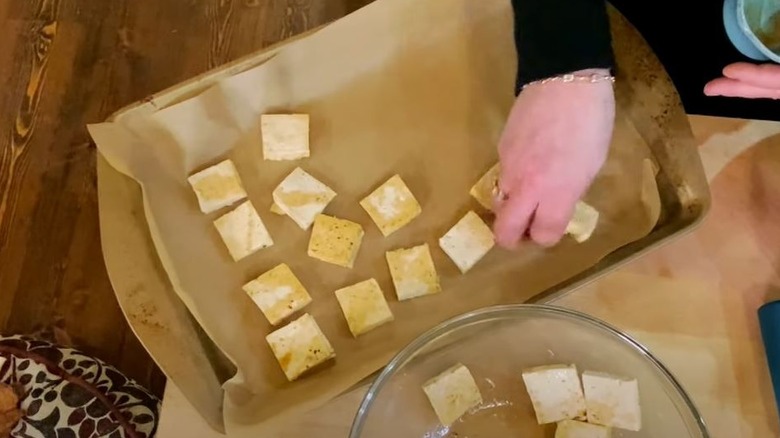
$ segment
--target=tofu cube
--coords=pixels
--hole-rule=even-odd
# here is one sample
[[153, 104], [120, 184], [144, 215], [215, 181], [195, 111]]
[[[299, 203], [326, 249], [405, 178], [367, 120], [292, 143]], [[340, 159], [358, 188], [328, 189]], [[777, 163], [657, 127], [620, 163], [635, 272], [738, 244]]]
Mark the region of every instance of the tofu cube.
[[636, 379], [627, 379], [606, 374], [586, 371], [582, 376], [587, 412], [587, 419], [591, 423], [638, 432], [641, 428], [641, 414], [638, 383]]
[[611, 438], [611, 429], [604, 426], [571, 420], [565, 420], [558, 423], [556, 429], [555, 438]]
[[539, 424], [553, 423], [569, 419], [584, 419], [586, 411], [585, 401], [577, 370], [574, 365], [554, 365], [534, 368], [523, 371], [522, 377], [531, 400]]
[[427, 243], [412, 248], [390, 251], [385, 254], [398, 299], [401, 301], [433, 294], [440, 292], [441, 288], [439, 278]]
[[335, 294], [353, 336], [357, 337], [393, 320], [394, 317], [379, 285], [374, 278], [336, 291]]
[[231, 160], [224, 160], [218, 164], [194, 174], [189, 177], [188, 181], [195, 193], [198, 201], [200, 210], [207, 214], [231, 205], [247, 197], [247, 194], [243, 186], [235, 166]]
[[272, 203], [269, 209], [269, 211], [275, 214], [280, 216], [284, 216], [286, 215], [285, 213], [276, 203]]
[[266, 339], [289, 382], [294, 381], [307, 371], [320, 365], [336, 356], [334, 349], [319, 327], [314, 318], [310, 314], [305, 314], [296, 320], [268, 335]]
[[261, 116], [261, 131], [264, 159], [273, 161], [294, 160], [310, 157], [309, 133], [310, 119], [308, 114], [267, 114]]
[[596, 209], [582, 201], [578, 201], [576, 205], [573, 217], [568, 225], [566, 229], [566, 233], [574, 238], [577, 242], [581, 243], [587, 241], [596, 229], [599, 219], [599, 213]]
[[272, 325], [277, 325], [282, 321], [312, 302], [312, 298], [287, 264], [282, 263], [251, 281], [243, 286], [244, 290], [260, 309]]
[[476, 199], [484, 208], [491, 211], [493, 210], [494, 190], [497, 185], [500, 168], [500, 164], [496, 164], [484, 174], [470, 190], [470, 195]]
[[228, 249], [230, 254], [234, 260], [238, 261], [259, 250], [274, 245], [273, 241], [263, 222], [250, 201], [246, 201], [235, 209], [214, 221], [214, 224]]
[[308, 255], [314, 258], [343, 267], [352, 268], [360, 248], [364, 232], [360, 225], [350, 221], [320, 214], [316, 217], [308, 247]]
[[288, 216], [301, 228], [305, 230], [309, 229], [316, 218], [337, 195], [334, 191], [300, 168], [295, 168], [273, 192], [273, 199], [278, 208]]
[[422, 212], [419, 203], [399, 175], [395, 175], [383, 184], [372, 193], [361, 201], [360, 205], [364, 208], [385, 237], [390, 235], [409, 223]]
[[481, 404], [483, 400], [478, 387], [469, 369], [462, 364], [458, 364], [431, 379], [424, 384], [423, 388], [441, 424], [445, 426], [450, 426], [471, 409]]
[[440, 246], [444, 251], [453, 261], [462, 273], [466, 273], [494, 247], [495, 243], [494, 236], [491, 230], [477, 214], [470, 210], [463, 218], [442, 237], [439, 241]]

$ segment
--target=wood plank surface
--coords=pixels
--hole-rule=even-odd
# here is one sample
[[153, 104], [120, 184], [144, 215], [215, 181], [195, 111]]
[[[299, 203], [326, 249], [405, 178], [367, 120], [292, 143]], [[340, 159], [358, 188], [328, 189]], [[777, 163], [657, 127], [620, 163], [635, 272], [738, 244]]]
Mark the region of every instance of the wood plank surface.
[[331, 21], [371, 2], [364, 0], [1, 0], [0, 5], [0, 167], [0, 334], [36, 334], [52, 337], [100, 357], [161, 396], [165, 380], [126, 324], [116, 301], [102, 260], [96, 198], [95, 148], [88, 136], [84, 125], [104, 120], [113, 112], [148, 95], [301, 32]]

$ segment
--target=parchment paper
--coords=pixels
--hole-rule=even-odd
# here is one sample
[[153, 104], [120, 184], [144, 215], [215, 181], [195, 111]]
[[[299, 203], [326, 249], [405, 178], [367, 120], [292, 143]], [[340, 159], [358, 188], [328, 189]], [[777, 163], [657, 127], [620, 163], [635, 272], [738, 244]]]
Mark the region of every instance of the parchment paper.
[[[326, 401], [384, 365], [390, 357], [413, 338], [442, 321], [472, 309], [500, 303], [517, 303], [589, 267], [614, 249], [647, 235], [658, 220], [658, 201], [651, 172], [643, 172], [652, 154], [632, 124], [619, 112], [609, 160], [585, 199], [603, 213], [594, 238], [582, 245], [568, 241], [549, 251], [529, 245], [514, 253], [495, 249], [469, 274], [461, 275], [435, 242], [469, 209], [484, 212], [468, 194], [470, 186], [496, 161], [495, 146], [513, 100], [513, 82], [517, 64], [512, 37], [511, 5], [505, 0], [380, 0], [308, 37], [288, 45], [263, 65], [225, 80], [196, 97], [156, 113], [89, 127], [96, 144], [113, 167], [138, 181], [143, 190], [146, 216], [158, 254], [176, 292], [212, 339], [236, 365], [239, 372], [225, 384], [225, 423], [229, 436], [256, 436], [286, 417]], [[294, 383], [287, 382], [264, 339], [272, 329], [240, 286], [281, 261], [289, 264], [315, 299], [306, 310], [315, 317], [339, 355], [334, 365]], [[326, 212], [361, 223], [367, 231], [354, 270], [324, 264], [305, 255], [309, 234], [299, 229], [291, 220], [269, 213], [272, 189], [298, 164], [339, 193]], [[249, 194], [277, 244], [235, 264], [211, 223], [219, 214], [203, 215], [185, 177], [227, 156], [235, 162]], [[430, 243], [445, 292], [434, 296], [402, 303], [396, 302], [383, 252], [424, 243]], [[385, 240], [357, 202], [394, 173], [400, 173], [423, 206], [423, 214], [410, 225]], [[298, 112], [311, 114], [312, 158], [297, 162], [263, 162], [260, 145], [259, 115], [277, 112]], [[357, 339], [351, 337], [333, 294], [336, 289], [372, 277], [380, 281], [397, 321]]]

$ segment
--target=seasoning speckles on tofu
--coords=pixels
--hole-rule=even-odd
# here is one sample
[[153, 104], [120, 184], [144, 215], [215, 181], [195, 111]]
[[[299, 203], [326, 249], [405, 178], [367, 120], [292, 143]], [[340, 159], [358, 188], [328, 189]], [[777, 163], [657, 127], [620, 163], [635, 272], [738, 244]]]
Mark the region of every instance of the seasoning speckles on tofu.
[[634, 431], [640, 431], [642, 423], [638, 383], [637, 379], [629, 379], [602, 373], [586, 371], [582, 376], [582, 380], [587, 410], [587, 418], [589, 422], [606, 426]]
[[311, 302], [312, 298], [287, 264], [282, 263], [244, 285], [243, 288], [263, 313], [272, 325], [277, 325], [282, 321], [303, 308]]
[[343, 267], [352, 268], [360, 248], [364, 231], [360, 225], [350, 221], [320, 214], [316, 217], [313, 228], [308, 248], [308, 255], [314, 258]]
[[242, 184], [236, 168], [231, 160], [225, 160], [217, 164], [190, 176], [188, 181], [196, 195], [199, 205], [200, 210], [207, 214], [231, 205], [247, 197], [246, 192]]
[[522, 372], [522, 377], [531, 400], [539, 424], [553, 423], [569, 419], [585, 419], [585, 400], [577, 369], [574, 365], [552, 365], [533, 368]]
[[460, 363], [449, 369], [428, 381], [423, 385], [423, 389], [436, 413], [442, 425], [447, 426], [451, 425], [471, 409], [482, 403], [482, 396], [476, 383], [469, 369]]
[[267, 336], [266, 339], [288, 380], [292, 381], [297, 379], [306, 372], [336, 356], [335, 351], [312, 316], [305, 313], [303, 316], [283, 327], [278, 329]]
[[375, 279], [371, 279], [337, 290], [335, 294], [353, 336], [357, 337], [393, 320], [394, 318], [382, 291], [379, 285]]

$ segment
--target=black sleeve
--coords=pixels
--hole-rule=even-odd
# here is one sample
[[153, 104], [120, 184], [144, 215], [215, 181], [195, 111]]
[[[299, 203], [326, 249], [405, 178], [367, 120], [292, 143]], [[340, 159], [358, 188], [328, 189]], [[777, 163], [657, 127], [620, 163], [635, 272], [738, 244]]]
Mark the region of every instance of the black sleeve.
[[512, 0], [515, 17], [515, 37], [519, 61], [517, 81], [517, 91], [528, 82], [574, 71], [591, 68], [612, 68], [614, 63], [611, 45], [611, 38], [605, 0]]

